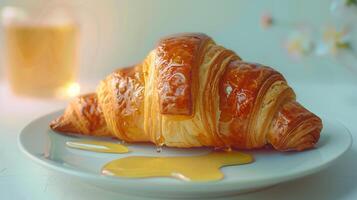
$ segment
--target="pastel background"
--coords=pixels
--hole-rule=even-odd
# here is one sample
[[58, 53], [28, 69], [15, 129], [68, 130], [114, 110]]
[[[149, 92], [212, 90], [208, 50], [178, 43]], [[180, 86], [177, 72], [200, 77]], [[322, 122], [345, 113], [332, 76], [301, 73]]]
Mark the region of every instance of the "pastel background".
[[[282, 72], [291, 83], [308, 82], [327, 82], [331, 83], [348, 82], [355, 82], [356, 74], [347, 69], [330, 57], [307, 56], [299, 61], [292, 60], [283, 48], [284, 42], [292, 31], [301, 25], [310, 27], [313, 37], [318, 37], [327, 25], [341, 24], [333, 18], [330, 9], [331, 0], [318, 0], [314, 1], [306, 0], [293, 1], [275, 0], [258, 1], [244, 0], [226, 0], [222, 1], [214, 0], [184, 0], [178, 1], [168, 0], [113, 0], [95, 1], [77, 0], [73, 1], [67, 0], [58, 1], [34, 0], [0, 0], [0, 7], [7, 5], [18, 5], [26, 8], [37, 7], [45, 13], [56, 7], [64, 7], [75, 16], [81, 25], [81, 49], [80, 80], [87, 80], [98, 81], [116, 68], [133, 64], [141, 61], [154, 46], [159, 37], [169, 34], [180, 32], [203, 32], [214, 38], [216, 42], [235, 51], [245, 60], [262, 63], [273, 67]], [[268, 29], [263, 29], [260, 24], [261, 16], [265, 13], [271, 13], [274, 19], [274, 25]], [[357, 40], [355, 33], [351, 40]]]

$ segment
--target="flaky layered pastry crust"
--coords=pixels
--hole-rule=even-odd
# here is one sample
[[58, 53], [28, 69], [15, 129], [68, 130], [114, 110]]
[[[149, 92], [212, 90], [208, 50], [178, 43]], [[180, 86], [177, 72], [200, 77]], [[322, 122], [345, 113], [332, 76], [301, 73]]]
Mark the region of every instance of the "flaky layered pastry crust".
[[221, 147], [230, 147], [242, 149], [250, 149], [259, 148], [270, 145], [278, 151], [301, 150], [311, 148], [317, 143], [322, 127], [321, 119], [309, 111], [296, 101], [295, 93], [280, 73], [271, 68], [262, 65], [243, 61], [234, 52], [216, 44], [211, 38], [204, 34], [187, 33], [169, 36], [160, 40], [156, 48], [150, 52], [143, 62], [137, 65], [115, 71], [103, 80], [98, 87], [96, 93], [79, 96], [70, 103], [62, 116], [52, 122], [50, 127], [54, 130], [66, 133], [77, 133], [96, 136], [112, 136], [128, 142], [151, 142], [157, 145], [163, 145], [177, 147], [198, 147], [202, 146]]

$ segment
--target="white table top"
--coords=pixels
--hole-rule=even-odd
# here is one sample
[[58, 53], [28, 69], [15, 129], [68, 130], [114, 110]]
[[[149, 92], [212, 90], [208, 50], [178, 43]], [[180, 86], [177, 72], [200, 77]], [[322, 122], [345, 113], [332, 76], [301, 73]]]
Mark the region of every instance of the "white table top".
[[[25, 99], [12, 96], [4, 85], [0, 83], [0, 199], [15, 200], [38, 199], [65, 200], [90, 200], [99, 199], [103, 200], [112, 199], [143, 199], [138, 197], [131, 197], [124, 195], [108, 192], [73, 179], [48, 170], [38, 165], [25, 157], [19, 150], [17, 143], [17, 137], [22, 128], [28, 123], [34, 119], [55, 110], [62, 108], [66, 105], [66, 101], [43, 100]], [[278, 185], [261, 191], [225, 199], [293, 199], [357, 199], [357, 145], [354, 143], [349, 151], [335, 163], [328, 168], [316, 174], [298, 180]], [[319, 115], [337, 119], [347, 126], [351, 132], [354, 140], [357, 140], [357, 85], [346, 84], [334, 85], [313, 84], [302, 84], [294, 86], [300, 102]]]

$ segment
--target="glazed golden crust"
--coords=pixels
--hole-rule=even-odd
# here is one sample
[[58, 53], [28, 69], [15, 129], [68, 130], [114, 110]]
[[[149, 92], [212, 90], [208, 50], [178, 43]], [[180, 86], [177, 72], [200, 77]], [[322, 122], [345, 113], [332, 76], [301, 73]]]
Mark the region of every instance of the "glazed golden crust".
[[107, 125], [105, 120], [101, 109], [98, 105], [98, 99], [96, 93], [85, 94], [74, 99], [66, 109], [64, 115], [55, 120], [51, 122], [50, 127], [54, 130], [62, 132], [67, 132], [80, 133], [85, 135], [104, 136], [111, 136], [111, 132], [107, 129]]
[[140, 65], [130, 67], [118, 70], [109, 75], [106, 79], [101, 82], [97, 89], [97, 93], [100, 104], [109, 129], [113, 134], [120, 139], [131, 142], [140, 141], [147, 141], [148, 137], [143, 132], [143, 110], [144, 90], [145, 90], [142, 70]]
[[271, 68], [257, 64], [248, 63], [240, 61], [233, 61], [227, 68], [225, 74], [222, 76], [220, 86], [220, 106], [221, 114], [219, 123], [221, 136], [225, 143], [233, 147], [247, 149], [260, 148], [270, 143], [274, 148], [281, 151], [296, 150], [301, 150], [313, 147], [317, 143], [322, 126], [322, 120], [315, 115], [296, 102], [294, 91], [288, 85], [282, 75]]
[[230, 63], [220, 81], [220, 108], [221, 112], [219, 126], [219, 130], [223, 139], [232, 146], [243, 148], [250, 148], [255, 147], [256, 134], [251, 128], [254, 122], [256, 111], [255, 106], [261, 105], [262, 97], [266, 92], [266, 88], [261, 88], [270, 86], [264, 83], [271, 77], [276, 74], [281, 80], [283, 80], [282, 76], [272, 69], [256, 64], [252, 64], [239, 61], [234, 61]]
[[[160, 145], [179, 147], [197, 147], [201, 146], [230, 147], [245, 149], [260, 148], [269, 144], [278, 151], [301, 150], [311, 148], [317, 143], [322, 126], [321, 120], [315, 115], [296, 102], [295, 94], [281, 74], [273, 69], [259, 64], [243, 62], [235, 53], [216, 44], [205, 34], [180, 34], [163, 38], [141, 64], [128, 68], [117, 70], [100, 83], [95, 94], [80, 97], [69, 106], [62, 117], [52, 123], [51, 128], [58, 131], [97, 135], [111, 135], [129, 142], [150, 142]], [[92, 110], [87, 104], [92, 104], [94, 109], [99, 112], [78, 112], [78, 110]]]
[[316, 144], [320, 136], [320, 132], [322, 128], [322, 124], [321, 120], [317, 116], [310, 112], [295, 101], [290, 101], [282, 105], [279, 110], [276, 114], [272, 122], [272, 124], [267, 137], [268, 140], [273, 147], [281, 151], [296, 150], [302, 150], [308, 148], [310, 148]]
[[200, 34], [187, 34], [183, 35], [178, 35], [165, 38], [160, 41], [156, 49], [156, 53], [155, 64], [158, 72], [157, 76], [158, 82], [157, 86], [159, 97], [159, 106], [161, 114], [192, 115], [193, 105], [193, 98], [195, 91], [195, 85], [197, 85], [196, 75], [198, 72], [198, 68], [202, 59], [202, 53], [204, 45], [209, 39], [206, 35]]

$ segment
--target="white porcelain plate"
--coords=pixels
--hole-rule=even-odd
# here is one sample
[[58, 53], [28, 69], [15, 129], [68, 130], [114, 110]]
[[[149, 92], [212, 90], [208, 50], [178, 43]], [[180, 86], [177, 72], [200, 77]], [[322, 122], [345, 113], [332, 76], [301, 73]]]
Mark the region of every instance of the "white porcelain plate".
[[19, 137], [19, 145], [22, 151], [33, 160], [46, 167], [65, 174], [76, 177], [86, 182], [111, 191], [136, 195], [156, 197], [174, 197], [178, 198], [191, 197], [202, 197], [225, 196], [259, 189], [308, 175], [318, 171], [329, 165], [350, 148], [352, 139], [350, 134], [346, 128], [338, 122], [331, 120], [323, 120], [324, 126], [321, 136], [316, 148], [308, 151], [300, 152], [281, 153], [271, 150], [246, 151], [254, 155], [255, 162], [244, 165], [223, 167], [222, 170], [225, 175], [224, 179], [220, 181], [199, 183], [187, 182], [170, 178], [154, 178], [132, 179], [120, 178], [104, 176], [100, 172], [103, 165], [109, 161], [123, 157], [135, 155], [154, 156], [182, 156], [203, 154], [208, 152], [212, 149], [204, 148], [187, 149], [169, 148], [164, 148], [161, 153], [158, 153], [155, 146], [150, 144], [127, 144], [131, 152], [126, 154], [108, 154], [91, 152], [69, 148], [65, 146], [66, 141], [75, 141], [84, 138], [77, 136], [67, 136], [51, 131], [48, 126], [49, 122], [59, 116], [62, 110], [42, 117], [33, 121], [23, 129]]

